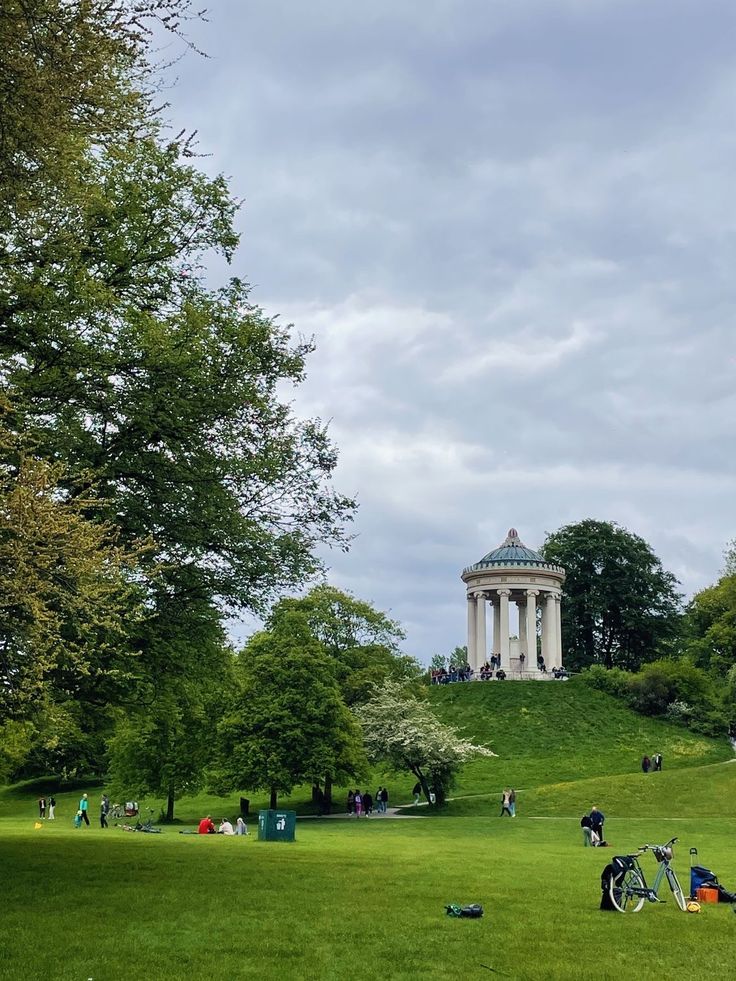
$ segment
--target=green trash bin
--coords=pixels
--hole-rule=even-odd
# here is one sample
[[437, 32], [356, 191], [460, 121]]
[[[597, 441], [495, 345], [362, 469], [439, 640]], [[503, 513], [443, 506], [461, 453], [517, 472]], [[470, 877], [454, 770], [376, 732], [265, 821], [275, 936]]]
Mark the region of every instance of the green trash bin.
[[265, 809], [259, 810], [258, 831], [258, 841], [295, 841], [296, 812], [288, 810]]

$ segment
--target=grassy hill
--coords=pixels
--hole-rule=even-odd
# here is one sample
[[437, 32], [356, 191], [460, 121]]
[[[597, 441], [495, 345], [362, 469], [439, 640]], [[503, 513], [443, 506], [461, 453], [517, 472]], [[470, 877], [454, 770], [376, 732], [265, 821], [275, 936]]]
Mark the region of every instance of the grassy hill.
[[[458, 684], [431, 688], [429, 695], [436, 712], [446, 721], [461, 728], [466, 736], [492, 748], [499, 757], [480, 760], [463, 768], [447, 812], [451, 816], [494, 812], [503, 786], [514, 786], [520, 794], [520, 810], [537, 816], [573, 815], [597, 801], [609, 814], [691, 814], [695, 792], [707, 814], [736, 816], [736, 766], [716, 766], [734, 758], [728, 741], [698, 736], [678, 726], [638, 715], [618, 701], [574, 679], [568, 682], [522, 682]], [[32, 804], [38, 795], [56, 790], [56, 785], [37, 781], [0, 790], [0, 819], [36, 813]], [[191, 824], [205, 813], [236, 815], [239, 795], [223, 797], [201, 794], [177, 803], [177, 818]], [[391, 775], [375, 772], [367, 785], [389, 784], [393, 804], [408, 804], [414, 779], [410, 774]], [[82, 786], [57, 791], [59, 817], [73, 815]], [[659, 751], [664, 756], [664, 772], [645, 776], [640, 769], [641, 756]], [[301, 812], [311, 810], [308, 788], [298, 788], [287, 803]], [[263, 794], [249, 794], [253, 811], [268, 805]], [[94, 818], [101, 788], [90, 788]], [[335, 788], [335, 800], [339, 806], [348, 788]], [[161, 801], [144, 802], [158, 813]]]
[[[495, 792], [507, 785], [525, 789], [615, 774], [636, 774], [644, 778], [639, 765], [644, 754], [662, 753], [666, 772], [727, 761], [734, 756], [728, 741], [700, 736], [673, 724], [639, 715], [617, 700], [585, 685], [579, 678], [564, 682], [522, 682], [458, 684], [432, 687], [430, 697], [435, 709], [444, 720], [462, 728], [464, 736], [490, 747], [498, 754], [498, 759], [484, 759], [466, 766], [459, 780], [454, 796]], [[648, 775], [657, 779], [664, 774]]]

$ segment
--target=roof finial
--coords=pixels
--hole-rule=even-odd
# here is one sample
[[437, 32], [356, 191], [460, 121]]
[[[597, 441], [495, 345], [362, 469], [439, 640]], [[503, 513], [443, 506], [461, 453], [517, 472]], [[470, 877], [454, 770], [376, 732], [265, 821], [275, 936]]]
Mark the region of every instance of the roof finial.
[[525, 547], [521, 541], [516, 529], [512, 527], [509, 529], [507, 537], [500, 547], [516, 547], [523, 548]]

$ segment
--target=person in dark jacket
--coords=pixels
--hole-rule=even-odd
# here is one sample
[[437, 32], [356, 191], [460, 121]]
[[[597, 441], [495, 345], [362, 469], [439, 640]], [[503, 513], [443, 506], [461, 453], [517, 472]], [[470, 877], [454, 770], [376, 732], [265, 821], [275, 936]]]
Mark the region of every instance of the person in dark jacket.
[[650, 758], [646, 755], [642, 758], [641, 767], [643, 772], [646, 773], [650, 772], [652, 766]]
[[604, 841], [603, 828], [605, 818], [604, 814], [599, 810], [597, 806], [593, 806], [590, 813], [591, 830], [593, 834], [597, 835], [599, 841]]

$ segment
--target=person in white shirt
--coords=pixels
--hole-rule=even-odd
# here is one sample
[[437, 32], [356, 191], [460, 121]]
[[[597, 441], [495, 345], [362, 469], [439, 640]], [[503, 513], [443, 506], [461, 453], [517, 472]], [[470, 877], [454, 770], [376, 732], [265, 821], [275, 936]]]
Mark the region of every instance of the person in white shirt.
[[235, 834], [239, 836], [245, 836], [249, 834], [245, 823], [242, 817], [238, 817], [236, 824]]
[[222, 819], [221, 823], [218, 830], [219, 834], [227, 835], [231, 836], [235, 834], [232, 824], [226, 819]]

